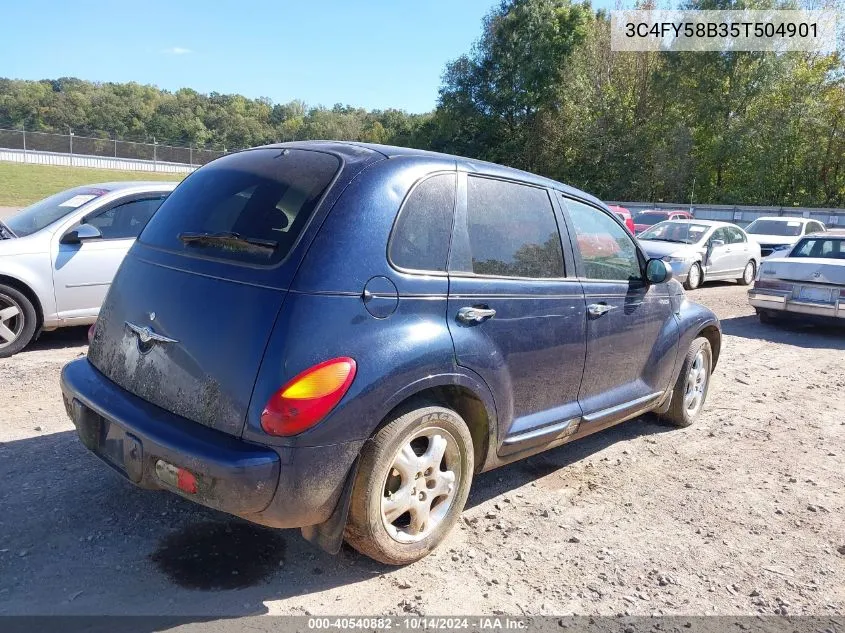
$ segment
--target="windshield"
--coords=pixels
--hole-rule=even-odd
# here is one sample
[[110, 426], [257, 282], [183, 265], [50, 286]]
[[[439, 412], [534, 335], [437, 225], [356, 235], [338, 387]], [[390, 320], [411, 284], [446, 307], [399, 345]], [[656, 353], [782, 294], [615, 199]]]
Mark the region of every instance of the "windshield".
[[108, 190], [88, 187], [76, 187], [56, 194], [40, 201], [22, 210], [4, 221], [6, 226], [18, 237], [25, 237], [41, 230], [64, 217], [83, 205], [108, 192]]
[[667, 221], [656, 225], [637, 236], [641, 240], [648, 240], [674, 242], [689, 244], [698, 243], [707, 232], [710, 227], [706, 225], [674, 221]]
[[648, 211], [638, 212], [634, 217], [635, 224], [648, 225], [654, 225], [667, 219], [667, 214], [662, 212]]
[[782, 236], [787, 237], [800, 236], [802, 225], [801, 221], [783, 220], [775, 220], [757, 219], [745, 228], [746, 233], [752, 234]]
[[185, 179], [166, 200], [138, 238], [143, 243], [171, 250], [246, 263], [273, 264], [284, 259], [305, 227], [340, 166], [339, 159], [326, 153], [296, 149], [257, 149], [229, 155], [207, 165]]
[[809, 238], [801, 241], [793, 248], [787, 257], [794, 258], [809, 257], [816, 258], [839, 259], [845, 259], [845, 239], [829, 238]]

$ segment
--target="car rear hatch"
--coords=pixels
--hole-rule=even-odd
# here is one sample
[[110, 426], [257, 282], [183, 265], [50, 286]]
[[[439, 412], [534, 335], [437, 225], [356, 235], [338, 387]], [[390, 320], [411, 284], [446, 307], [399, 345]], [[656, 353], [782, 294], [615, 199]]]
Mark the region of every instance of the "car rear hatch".
[[343, 186], [364, 164], [349, 165], [332, 153], [293, 148], [275, 149], [262, 148], [224, 157], [191, 174], [162, 205], [124, 261], [100, 313], [88, 358], [94, 366], [119, 386], [164, 409], [195, 422], [234, 435], [241, 435], [253, 387], [269, 336], [304, 251]]

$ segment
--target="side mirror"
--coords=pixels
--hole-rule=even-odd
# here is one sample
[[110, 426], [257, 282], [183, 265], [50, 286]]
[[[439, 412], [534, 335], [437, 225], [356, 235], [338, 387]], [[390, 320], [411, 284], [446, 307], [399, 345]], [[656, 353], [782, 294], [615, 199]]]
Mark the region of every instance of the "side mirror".
[[102, 238], [102, 234], [99, 229], [92, 225], [88, 224], [81, 224], [73, 229], [65, 233], [60, 240], [60, 243], [65, 244], [79, 244], [86, 241]]
[[712, 240], [709, 246], [713, 249], [724, 246], [725, 244], [726, 243], [722, 240]]
[[646, 278], [649, 283], [656, 284], [668, 282], [673, 276], [673, 271], [670, 264], [666, 263], [661, 259], [656, 258], [648, 260], [646, 268]]

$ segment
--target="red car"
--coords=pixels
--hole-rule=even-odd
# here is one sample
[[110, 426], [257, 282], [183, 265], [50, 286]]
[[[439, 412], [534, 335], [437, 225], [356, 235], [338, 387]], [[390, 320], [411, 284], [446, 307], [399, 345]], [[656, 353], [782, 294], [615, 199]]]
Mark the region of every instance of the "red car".
[[639, 212], [634, 218], [634, 233], [638, 234], [654, 225], [664, 221], [681, 219], [686, 220], [695, 218], [692, 214], [687, 211], [679, 210], [663, 210], [653, 209]]
[[608, 208], [616, 214], [624, 223], [627, 229], [634, 235], [635, 227], [632, 213], [626, 208], [615, 205], [608, 205]]

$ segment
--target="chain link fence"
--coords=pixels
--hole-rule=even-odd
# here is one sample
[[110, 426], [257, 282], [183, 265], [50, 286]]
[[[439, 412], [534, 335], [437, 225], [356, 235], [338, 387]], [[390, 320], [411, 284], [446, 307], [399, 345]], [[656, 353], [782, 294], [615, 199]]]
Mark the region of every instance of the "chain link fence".
[[225, 151], [194, 147], [184, 147], [155, 143], [150, 143], [64, 134], [59, 134], [0, 128], [0, 148], [15, 150], [56, 153], [74, 155], [182, 164], [192, 166], [201, 166], [225, 154]]

